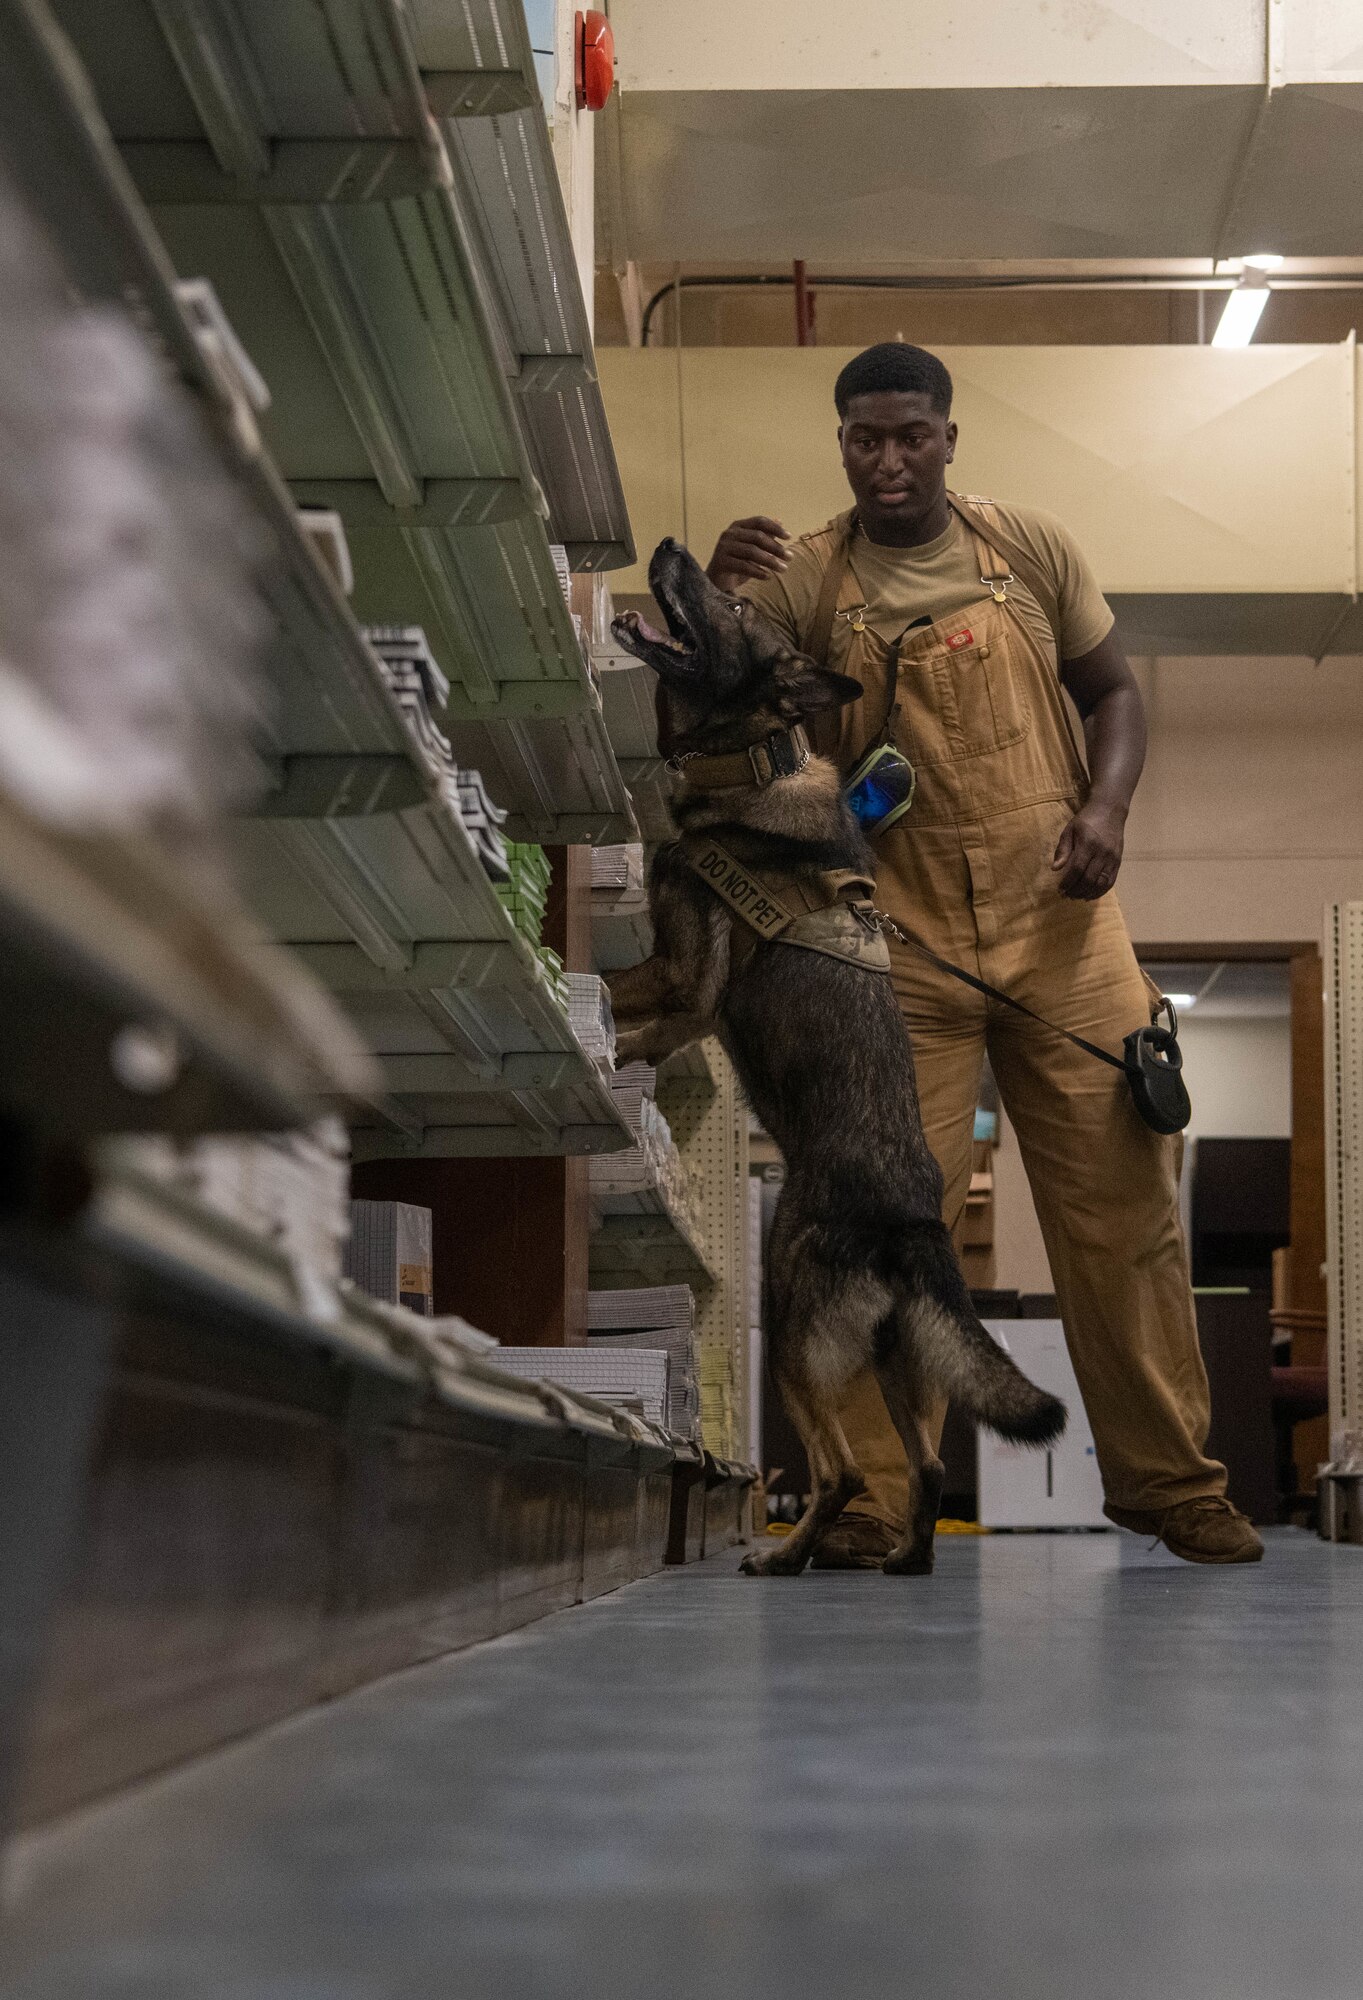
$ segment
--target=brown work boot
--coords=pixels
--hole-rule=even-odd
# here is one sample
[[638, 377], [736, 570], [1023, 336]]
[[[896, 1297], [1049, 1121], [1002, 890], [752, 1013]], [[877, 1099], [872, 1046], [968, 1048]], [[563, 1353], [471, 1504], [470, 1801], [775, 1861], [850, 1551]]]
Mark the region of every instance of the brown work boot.
[[889, 1524], [869, 1515], [844, 1513], [825, 1532], [816, 1545], [811, 1561], [811, 1568], [838, 1570], [879, 1570], [886, 1558], [899, 1544], [900, 1536]]
[[1175, 1555], [1189, 1562], [1208, 1564], [1240, 1564], [1261, 1561], [1265, 1545], [1248, 1519], [1223, 1497], [1205, 1496], [1174, 1504], [1163, 1510], [1140, 1511], [1105, 1505], [1104, 1513], [1119, 1526], [1159, 1539]]

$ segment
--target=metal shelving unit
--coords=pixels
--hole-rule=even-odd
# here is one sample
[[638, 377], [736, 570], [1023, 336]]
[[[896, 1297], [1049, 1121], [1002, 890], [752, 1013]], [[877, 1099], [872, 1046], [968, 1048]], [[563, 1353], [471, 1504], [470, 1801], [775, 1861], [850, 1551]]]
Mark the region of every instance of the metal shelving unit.
[[298, 1125], [322, 1097], [366, 1093], [372, 1086], [371, 1065], [324, 998], [277, 952], [261, 953], [256, 933], [233, 898], [201, 892], [167, 853], [145, 840], [64, 833], [43, 824], [0, 793], [0, 994], [6, 1021], [5, 1108], [70, 1141], [108, 1132], [159, 1130], [182, 1134]]
[[573, 569], [613, 568], [633, 561], [633, 541], [597, 381], [589, 321], [579, 285], [563, 283], [574, 264], [574, 251], [540, 100], [528, 30], [520, 0], [468, 0], [457, 8], [438, 0], [411, 0], [413, 35], [428, 100], [443, 126], [455, 175], [457, 200], [468, 221], [478, 266], [487, 276], [485, 297], [506, 370], [518, 394], [535, 467], [548, 499], [557, 538], [567, 546]]
[[574, 1153], [617, 1149], [630, 1139], [604, 1078], [579, 1045], [540, 965], [497, 899], [461, 821], [446, 805], [433, 775], [426, 803], [403, 811], [325, 819], [260, 819], [240, 827], [238, 842], [246, 885], [270, 926], [341, 1000], [365, 1043], [379, 1058], [389, 1094], [378, 1116], [357, 1116], [355, 1157], [438, 1157], [461, 1153]]
[[[301, 502], [335, 508], [345, 521], [356, 573], [356, 610], [370, 623], [421, 622], [452, 685], [450, 723], [516, 721], [502, 746], [501, 799], [524, 833], [607, 837], [628, 820], [628, 801], [549, 553], [549, 534], [574, 545], [583, 507], [619, 490], [597, 389], [554, 387], [552, 374], [532, 367], [518, 396], [507, 377], [507, 342], [489, 309], [501, 282], [481, 263], [471, 170], [457, 170], [426, 98], [405, 11], [393, 0], [351, 0], [327, 7], [141, 3], [112, 11], [97, 0], [59, 0], [57, 12], [89, 68], [101, 105], [178, 271], [208, 277], [277, 398], [261, 428]], [[546, 811], [543, 772], [556, 761], [580, 767], [581, 783], [560, 814]], [[543, 402], [560, 410], [561, 444], [547, 455], [531, 417]], [[587, 526], [611, 526], [599, 509]], [[562, 247], [544, 235], [544, 257]], [[529, 393], [538, 371], [546, 394]]]
[[[69, 1098], [69, 1126], [84, 1131], [145, 1129], [200, 1130], [295, 1123], [317, 1096], [367, 1090], [373, 1080], [359, 1048], [321, 997], [280, 958], [261, 954], [254, 930], [230, 902], [187, 882], [169, 856], [144, 839], [82, 839], [43, 826], [8, 801], [0, 803], [0, 900], [7, 939], [5, 978], [13, 998], [10, 1072], [21, 1075], [16, 1037], [22, 1035], [34, 1055], [65, 1050], [60, 1061], [44, 1063], [44, 1119]], [[0, 154], [16, 188], [42, 223], [74, 289], [87, 299], [127, 305], [152, 331], [183, 378], [196, 390], [223, 463], [260, 506], [270, 547], [261, 575], [277, 622], [277, 653], [315, 670], [333, 649], [335, 617], [348, 618], [295, 524], [287, 496], [249, 444], [249, 419], [231, 407], [173, 292], [173, 273], [142, 214], [70, 53], [33, 0], [12, 0], [0, 10]], [[149, 1021], [174, 1030], [181, 1053], [177, 1079], [165, 1092], [142, 1097], [121, 1084], [109, 1064], [110, 1039], [120, 1025]]]
[[706, 1249], [716, 1280], [698, 1296], [702, 1413], [707, 1450], [737, 1459], [746, 1456], [750, 1389], [747, 1295], [748, 1267], [748, 1112], [730, 1062], [713, 1039], [696, 1051], [687, 1051], [687, 1069], [660, 1077], [659, 1099], [687, 1168], [700, 1186]]
[[656, 1285], [683, 1282], [701, 1286], [713, 1282], [717, 1274], [689, 1220], [672, 1208], [659, 1188], [648, 1193], [615, 1200], [630, 1202], [632, 1211], [605, 1213], [591, 1240], [589, 1266], [593, 1286]]
[[[604, 1081], [576, 1042], [539, 966], [495, 898], [461, 823], [428, 768], [348, 605], [298, 526], [293, 504], [243, 409], [205, 357], [173, 291], [174, 275], [68, 51], [39, 8], [23, 4], [3, 14], [13, 42], [14, 145], [82, 291], [134, 302], [214, 416], [218, 447], [268, 531], [271, 552], [261, 574], [272, 617], [269, 656], [272, 708], [263, 736], [268, 788], [234, 837], [248, 898], [274, 938], [297, 948], [337, 993], [385, 1069], [388, 1090], [356, 1135], [357, 1155], [606, 1150], [628, 1141]], [[515, 816], [510, 830], [555, 839], [629, 830], [628, 806], [596, 712], [559, 719], [548, 738], [518, 720], [476, 731], [492, 787], [512, 797], [520, 774], [532, 774], [533, 813]], [[189, 98], [150, 61], [148, 11], [118, 46], [104, 29], [116, 86], [134, 91], [159, 78], [183, 126]], [[393, 115], [371, 123], [414, 125], [420, 90], [399, 39], [392, 75], [369, 78]], [[439, 149], [425, 122], [421, 134], [385, 143], [383, 174]], [[539, 522], [520, 523], [539, 534], [553, 615], [582, 664]], [[167, 139], [171, 152], [132, 150], [142, 178], [188, 141]], [[323, 86], [336, 50], [320, 51], [316, 102], [329, 103]], [[495, 618], [476, 635], [484, 656], [497, 658]], [[265, 210], [210, 208], [210, 219], [251, 214], [258, 223]], [[495, 564], [497, 550], [475, 529], [484, 558]], [[480, 618], [497, 596], [491, 586], [478, 597]], [[90, 9], [66, 8], [91, 30]], [[410, 618], [410, 599], [388, 607]], [[514, 572], [505, 587], [521, 604]]]
[[480, 724], [449, 723], [445, 729], [458, 761], [479, 769], [493, 799], [512, 801], [505, 831], [511, 838], [549, 843], [615, 842], [636, 838], [634, 820], [621, 769], [611, 747], [599, 709], [584, 715], [565, 717], [551, 728], [509, 720]]

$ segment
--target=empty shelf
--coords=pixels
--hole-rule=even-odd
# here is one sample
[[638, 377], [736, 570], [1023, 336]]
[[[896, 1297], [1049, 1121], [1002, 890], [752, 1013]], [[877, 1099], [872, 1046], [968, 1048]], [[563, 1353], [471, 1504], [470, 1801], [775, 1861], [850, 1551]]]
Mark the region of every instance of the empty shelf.
[[711, 1281], [716, 1276], [703, 1247], [687, 1220], [668, 1204], [661, 1192], [656, 1190], [652, 1201], [642, 1196], [633, 1198], [638, 1205], [636, 1213], [606, 1215], [590, 1240], [589, 1265], [592, 1282], [657, 1283]]

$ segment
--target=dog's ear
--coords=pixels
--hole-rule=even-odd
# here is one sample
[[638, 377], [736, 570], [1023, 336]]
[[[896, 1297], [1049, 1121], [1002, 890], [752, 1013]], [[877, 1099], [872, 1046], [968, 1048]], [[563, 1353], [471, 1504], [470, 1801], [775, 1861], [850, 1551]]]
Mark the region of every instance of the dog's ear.
[[818, 666], [805, 656], [791, 653], [784, 658], [776, 669], [775, 678], [778, 706], [791, 719], [841, 707], [859, 699], [864, 692], [862, 684], [854, 678]]

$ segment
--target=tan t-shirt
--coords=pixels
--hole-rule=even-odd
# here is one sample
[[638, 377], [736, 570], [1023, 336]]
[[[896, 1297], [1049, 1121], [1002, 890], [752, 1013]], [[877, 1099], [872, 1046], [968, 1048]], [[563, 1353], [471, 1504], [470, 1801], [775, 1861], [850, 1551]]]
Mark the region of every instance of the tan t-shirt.
[[[850, 549], [850, 567], [866, 603], [866, 623], [890, 643], [918, 618], [949, 618], [985, 595], [971, 534], [954, 511], [947, 531], [931, 542], [907, 550], [874, 544], [858, 533]], [[1112, 628], [1115, 619], [1081, 550], [1064, 525], [1042, 512], [994, 503], [1000, 527], [1030, 556], [1037, 571], [1053, 580], [1059, 615], [1062, 660], [1074, 660], [1094, 649]], [[742, 585], [742, 590], [795, 646], [807, 645], [815, 616], [828, 545], [812, 546], [808, 535], [788, 545], [789, 565], [777, 578]], [[1048, 651], [1054, 648], [1052, 628], [1037, 598], [1018, 580], [1008, 594]], [[848, 643], [846, 620], [836, 619], [829, 655], [835, 665]]]

